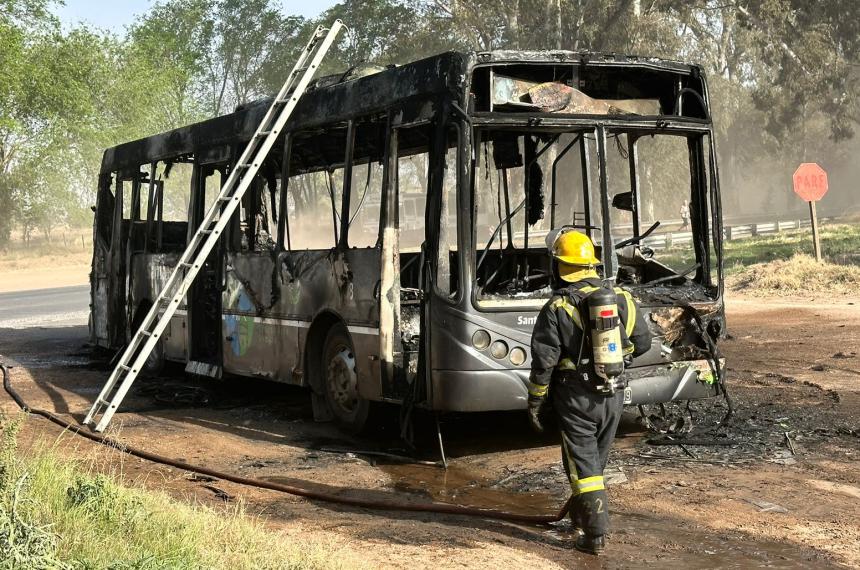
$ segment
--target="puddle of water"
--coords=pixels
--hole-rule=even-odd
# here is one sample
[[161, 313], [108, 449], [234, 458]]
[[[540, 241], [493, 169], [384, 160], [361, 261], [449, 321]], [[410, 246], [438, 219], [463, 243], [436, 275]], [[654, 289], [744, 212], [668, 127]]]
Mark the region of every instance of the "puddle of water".
[[514, 492], [491, 488], [495, 481], [456, 466], [450, 466], [447, 470], [440, 467], [410, 464], [393, 464], [377, 466], [391, 477], [390, 487], [398, 491], [424, 496], [431, 501], [526, 514], [556, 514], [565, 498], [542, 493]]

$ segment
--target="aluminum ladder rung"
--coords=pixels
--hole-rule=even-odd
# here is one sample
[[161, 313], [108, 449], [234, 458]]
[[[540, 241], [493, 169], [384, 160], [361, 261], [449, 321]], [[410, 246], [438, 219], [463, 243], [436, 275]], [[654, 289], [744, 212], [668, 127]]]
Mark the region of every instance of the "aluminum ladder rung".
[[174, 268], [158, 298], [132, 339], [127, 345], [120, 360], [83, 422], [86, 426], [94, 421], [102, 406], [107, 406], [95, 428], [97, 432], [103, 431], [120, 405], [172, 317], [227, 225], [243, 196], [252, 183], [257, 170], [269, 154], [279, 134], [285, 126], [297, 103], [306, 90], [315, 72], [344, 25], [339, 19], [329, 28], [317, 27], [251, 139], [224, 183], [218, 198], [207, 211], [202, 222]]

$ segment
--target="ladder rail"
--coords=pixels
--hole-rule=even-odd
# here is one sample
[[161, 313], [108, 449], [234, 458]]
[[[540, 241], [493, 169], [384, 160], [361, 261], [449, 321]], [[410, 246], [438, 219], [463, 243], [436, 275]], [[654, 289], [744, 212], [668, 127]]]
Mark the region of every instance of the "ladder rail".
[[[252, 137], [229, 174], [227, 179], [222, 186], [221, 192], [204, 217], [204, 221], [195, 233], [196, 237], [204, 227], [205, 222], [214, 218], [214, 214], [220, 206], [221, 199], [226, 198], [237, 177], [243, 176], [248, 173], [237, 166], [241, 164], [247, 164], [252, 155], [259, 150], [259, 133], [269, 129], [269, 125], [276, 112], [276, 105], [272, 104], [261, 121]], [[297, 73], [304, 65], [319, 40], [321, 33], [326, 29], [319, 25], [288, 76], [287, 80], [275, 97], [275, 102], [282, 98], [291, 88]], [[336, 35], [343, 25], [338, 19], [329, 30], [329, 36], [333, 30]], [[232, 202], [238, 202], [241, 196], [233, 198]], [[325, 46], [321, 46], [317, 53], [323, 50]], [[279, 133], [269, 133], [275, 136]]]
[[[341, 20], [336, 20], [328, 30], [319, 25], [289, 75], [224, 184], [217, 198], [207, 212], [154, 303], [148, 312], [86, 417], [83, 423], [88, 426], [100, 411], [106, 407], [95, 430], [99, 432], [104, 431], [178, 308], [180, 302], [186, 295], [209, 254], [213, 250], [247, 190], [256, 176], [262, 163], [268, 155], [324, 57], [344, 25]], [[112, 397], [107, 399], [121, 378], [122, 382]], [[300, 72], [298, 83], [293, 85]]]

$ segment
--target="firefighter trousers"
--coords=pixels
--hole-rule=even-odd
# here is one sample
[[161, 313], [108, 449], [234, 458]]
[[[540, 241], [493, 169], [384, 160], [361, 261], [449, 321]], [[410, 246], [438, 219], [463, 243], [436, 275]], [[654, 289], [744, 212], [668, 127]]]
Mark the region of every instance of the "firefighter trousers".
[[562, 461], [569, 479], [574, 499], [570, 514], [574, 524], [590, 535], [604, 535], [608, 529], [608, 503], [603, 476], [609, 453], [620, 419], [623, 408], [623, 390], [611, 395], [594, 392], [579, 376], [571, 375], [553, 380], [552, 402], [557, 415], [562, 437]]

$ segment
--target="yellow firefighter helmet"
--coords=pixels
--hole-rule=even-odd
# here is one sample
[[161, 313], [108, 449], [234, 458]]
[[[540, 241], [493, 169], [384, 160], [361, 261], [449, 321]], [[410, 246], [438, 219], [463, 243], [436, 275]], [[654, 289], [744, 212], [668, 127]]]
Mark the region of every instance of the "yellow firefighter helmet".
[[551, 252], [552, 256], [560, 262], [568, 265], [589, 266], [593, 266], [597, 265], [601, 262], [596, 258], [594, 246], [590, 238], [586, 235], [578, 231], [572, 230], [562, 232], [556, 237], [552, 245]]
[[559, 277], [563, 280], [569, 282], [575, 282], [588, 277], [597, 277], [594, 267], [600, 263], [596, 257], [593, 243], [588, 236], [578, 231], [570, 230], [561, 230], [554, 239], [550, 248], [552, 257], [558, 262]]

